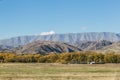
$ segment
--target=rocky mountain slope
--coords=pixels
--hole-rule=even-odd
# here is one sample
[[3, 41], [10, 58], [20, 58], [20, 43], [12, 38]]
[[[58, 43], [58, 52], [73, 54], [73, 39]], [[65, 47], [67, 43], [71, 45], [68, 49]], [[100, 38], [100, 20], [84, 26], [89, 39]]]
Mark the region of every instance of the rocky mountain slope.
[[120, 53], [120, 41], [118, 42], [116, 42], [111, 45], [104, 47], [98, 51], [103, 52], [111, 52]]
[[71, 52], [77, 52], [82, 50], [78, 48], [68, 44], [59, 42], [44, 41], [35, 41], [37, 42], [33, 42], [28, 44], [24, 46], [18, 47], [13, 49], [14, 52], [20, 54], [22, 53], [25, 54], [29, 53], [33, 54], [38, 53], [42, 54], [51, 53], [56, 53]]
[[32, 42], [40, 40], [43, 41], [53, 41], [66, 42], [70, 44], [71, 44], [75, 43], [74, 44], [82, 42], [93, 41], [98, 41], [105, 40], [109, 41], [114, 42], [120, 41], [120, 34], [113, 33], [107, 32], [102, 32], [98, 33], [96, 32], [93, 32], [89, 33], [76, 33], [62, 34], [47, 35], [30, 36], [24, 36], [16, 37], [9, 39], [0, 40], [0, 45], [14, 46], [15, 47], [21, 45], [25, 45]]
[[103, 40], [99, 41], [93, 41], [83, 42], [75, 44], [77, 46], [75, 47], [81, 48], [81, 49], [86, 51], [89, 50], [98, 50], [102, 48], [113, 44], [114, 43], [109, 41]]
[[0, 45], [0, 52], [12, 52], [13, 47], [9, 46]]

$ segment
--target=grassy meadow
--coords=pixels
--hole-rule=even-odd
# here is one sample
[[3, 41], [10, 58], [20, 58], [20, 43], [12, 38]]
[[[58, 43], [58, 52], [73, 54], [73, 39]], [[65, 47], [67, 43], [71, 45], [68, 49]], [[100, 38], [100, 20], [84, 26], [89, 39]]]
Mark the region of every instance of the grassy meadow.
[[0, 66], [0, 80], [120, 80], [120, 64], [92, 64], [94, 65], [86, 64], [58, 64], [54, 63], [48, 64], [50, 63], [43, 63], [45, 64], [41, 63], [1, 63]]

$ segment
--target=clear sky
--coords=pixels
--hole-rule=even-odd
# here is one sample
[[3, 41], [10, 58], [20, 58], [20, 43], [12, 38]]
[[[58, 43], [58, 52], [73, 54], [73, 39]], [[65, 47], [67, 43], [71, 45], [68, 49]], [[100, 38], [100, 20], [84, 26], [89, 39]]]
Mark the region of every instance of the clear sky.
[[38, 35], [42, 33], [43, 32], [49, 32], [49, 31], [57, 33], [72, 33], [91, 32], [111, 32], [120, 33], [120, 0], [0, 0], [0, 39], [14, 37], [14, 36], [29, 35]]

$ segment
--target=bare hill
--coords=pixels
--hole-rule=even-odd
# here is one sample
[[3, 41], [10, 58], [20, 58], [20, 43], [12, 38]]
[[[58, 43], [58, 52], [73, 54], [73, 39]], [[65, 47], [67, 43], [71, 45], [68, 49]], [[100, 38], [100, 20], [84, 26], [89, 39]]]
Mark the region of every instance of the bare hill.
[[77, 47], [82, 49], [83, 50], [98, 50], [102, 48], [113, 44], [114, 43], [109, 41], [103, 40], [99, 41], [93, 41], [83, 42], [75, 44]]
[[120, 41], [118, 42], [116, 42], [109, 46], [107, 46], [99, 50], [99, 51], [104, 52], [111, 52], [120, 53]]
[[29, 53], [33, 54], [38, 53], [42, 54], [51, 53], [56, 53], [71, 52], [77, 52], [82, 50], [78, 48], [71, 45], [65, 43], [57, 42], [43, 41], [35, 41], [37, 42], [33, 42], [28, 44], [24, 46], [19, 47], [13, 50], [15, 51], [13, 52], [26, 54]]

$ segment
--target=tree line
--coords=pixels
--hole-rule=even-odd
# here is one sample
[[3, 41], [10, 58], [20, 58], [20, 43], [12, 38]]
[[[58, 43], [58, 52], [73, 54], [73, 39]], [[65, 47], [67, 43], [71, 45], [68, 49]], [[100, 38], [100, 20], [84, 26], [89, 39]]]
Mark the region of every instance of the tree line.
[[120, 63], [120, 54], [116, 54], [113, 52], [106, 53], [102, 54], [104, 53], [99, 53], [91, 51], [88, 51], [84, 52], [80, 52], [64, 53], [60, 54], [52, 53], [44, 55], [38, 54], [22, 54], [6, 53], [0, 53], [0, 62], [3, 63], [13, 62], [13, 63], [17, 62], [24, 63], [61, 63], [68, 64], [66, 63], [77, 64], [84, 64], [88, 63], [93, 62], [100, 64], [105, 63]]

